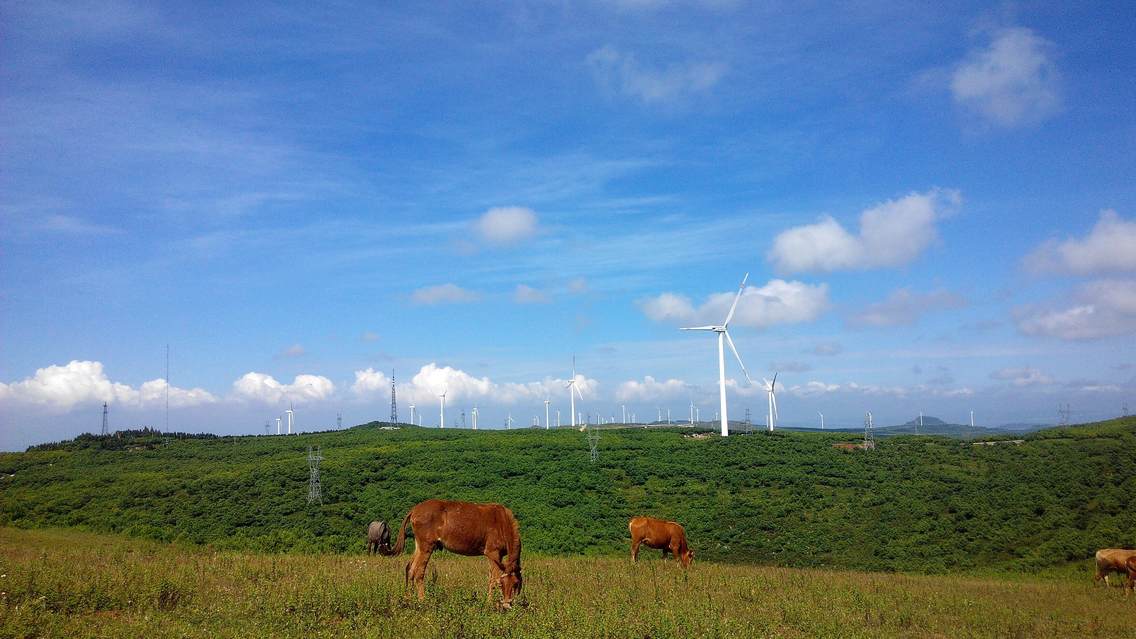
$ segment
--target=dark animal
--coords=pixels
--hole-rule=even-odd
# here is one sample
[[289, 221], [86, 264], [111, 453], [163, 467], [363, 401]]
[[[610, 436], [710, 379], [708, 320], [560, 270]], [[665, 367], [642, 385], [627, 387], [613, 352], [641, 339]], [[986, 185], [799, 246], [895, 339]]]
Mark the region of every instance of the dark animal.
[[388, 526], [384, 521], [376, 520], [370, 523], [367, 530], [367, 550], [368, 554], [375, 554], [376, 552], [385, 555], [389, 555], [391, 550], [391, 534]]
[[662, 557], [666, 558], [668, 551], [681, 562], [682, 568], [688, 568], [694, 557], [694, 551], [688, 547], [684, 529], [681, 525], [675, 522], [662, 520], [644, 516], [631, 518], [629, 528], [631, 535], [631, 556], [633, 561], [637, 561], [638, 557], [639, 545], [644, 544], [649, 547], [662, 550]]
[[508, 609], [522, 587], [521, 554], [521, 540], [518, 523], [510, 510], [499, 504], [487, 504], [431, 499], [422, 502], [411, 508], [402, 523], [392, 555], [402, 554], [405, 546], [407, 524], [411, 524], [414, 537], [415, 551], [405, 570], [407, 584], [415, 582], [419, 600], [425, 599], [425, 571], [432, 552], [437, 549], [445, 549], [458, 554], [469, 556], [485, 555], [489, 562], [489, 599], [493, 597], [495, 587], [502, 590], [502, 607]]
[[1095, 555], [1097, 570], [1094, 578], [1094, 582], [1098, 582], [1103, 579], [1107, 588], [1109, 584], [1108, 576], [1113, 572], [1125, 574], [1129, 571], [1126, 564], [1129, 558], [1136, 556], [1136, 550], [1126, 549], [1102, 549], [1097, 551]]
[[1136, 556], [1130, 556], [1126, 562], [1127, 575], [1126, 590], [1126, 595], [1132, 593], [1136, 584]]

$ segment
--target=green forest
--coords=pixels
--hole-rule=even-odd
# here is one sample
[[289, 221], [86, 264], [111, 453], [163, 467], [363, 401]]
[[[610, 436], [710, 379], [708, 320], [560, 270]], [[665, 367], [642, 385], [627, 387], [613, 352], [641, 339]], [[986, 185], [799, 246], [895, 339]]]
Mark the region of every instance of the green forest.
[[[504, 503], [520, 520], [526, 553], [549, 555], [607, 555], [628, 553], [627, 519], [644, 513], [682, 522], [700, 561], [934, 573], [983, 569], [1032, 571], [1090, 557], [1098, 547], [1136, 547], [1136, 417], [1079, 426], [1044, 430], [992, 445], [934, 436], [895, 436], [880, 441], [875, 451], [840, 451], [831, 445], [856, 438], [850, 433], [790, 432], [699, 438], [680, 428], [602, 430], [597, 461], [591, 463], [585, 435], [574, 430], [473, 431], [424, 429], [405, 425], [392, 431], [377, 423], [337, 431], [289, 436], [197, 437], [142, 431], [106, 437], [90, 436], [0, 456], [0, 526], [68, 528], [258, 552], [364, 552], [363, 532], [371, 519], [385, 519], [396, 528], [411, 505], [432, 497]], [[308, 505], [308, 446], [322, 447], [322, 504]]]

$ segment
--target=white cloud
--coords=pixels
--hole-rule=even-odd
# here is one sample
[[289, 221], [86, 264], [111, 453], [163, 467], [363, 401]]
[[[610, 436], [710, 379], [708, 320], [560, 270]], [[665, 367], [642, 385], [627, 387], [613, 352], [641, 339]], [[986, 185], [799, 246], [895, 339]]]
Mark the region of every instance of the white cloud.
[[547, 303], [549, 300], [548, 296], [543, 292], [523, 284], [519, 284], [514, 291], [514, 302], [521, 304], [536, 304]]
[[[467, 402], [511, 405], [524, 402], [538, 404], [546, 398], [566, 399], [566, 379], [547, 378], [531, 382], [495, 382], [487, 377], [476, 377], [460, 369], [438, 365], [433, 362], [423, 366], [409, 381], [397, 385], [396, 391], [400, 400], [422, 406], [437, 406], [442, 392], [447, 392], [447, 407], [455, 402]], [[370, 368], [355, 372], [356, 381], [352, 387], [353, 394], [362, 399], [389, 398], [390, 379], [383, 374]], [[577, 373], [576, 381], [586, 401], [597, 397], [600, 383]]]
[[685, 396], [687, 392], [687, 385], [684, 381], [672, 378], [665, 381], [659, 381], [651, 376], [645, 376], [641, 382], [637, 380], [629, 380], [622, 383], [617, 387], [615, 394], [616, 399], [621, 402], [644, 401], [650, 401], [672, 399]]
[[849, 316], [848, 325], [860, 327], [883, 327], [914, 324], [922, 315], [930, 312], [966, 306], [966, 300], [955, 294], [941, 289], [924, 294], [913, 292], [905, 287], [892, 292], [886, 300], [869, 305], [862, 310]]
[[990, 373], [990, 378], [996, 380], [1007, 381], [1017, 387], [1022, 387], [1040, 385], [1048, 385], [1053, 383], [1053, 379], [1039, 370], [1031, 367], [1006, 367]]
[[512, 206], [491, 208], [475, 222], [474, 228], [483, 240], [491, 244], [499, 246], [513, 245], [531, 237], [537, 233], [537, 215], [530, 209], [525, 207]]
[[824, 356], [835, 356], [843, 351], [843, 346], [838, 342], [831, 341], [829, 342], [821, 342], [816, 344], [812, 351], [814, 354]]
[[479, 299], [479, 294], [464, 289], [452, 283], [425, 287], [416, 290], [411, 294], [411, 299], [415, 304], [430, 305], [452, 303], [464, 303], [473, 302]]
[[647, 103], [665, 102], [691, 94], [703, 92], [717, 84], [727, 71], [727, 65], [720, 62], [694, 62], [672, 65], [664, 69], [649, 69], [642, 66], [634, 55], [622, 52], [609, 45], [591, 52], [585, 59], [601, 84]]
[[867, 269], [903, 265], [915, 259], [937, 238], [936, 222], [962, 203], [959, 191], [935, 188], [924, 193], [911, 193], [901, 198], [888, 201], [861, 212], [859, 235], [853, 235], [831, 216], [825, 216], [817, 223], [792, 228], [777, 235], [766, 258], [781, 272], [821, 271], [826, 272], [848, 269]]
[[1081, 275], [1094, 273], [1136, 271], [1136, 221], [1125, 220], [1113, 210], [1102, 210], [1098, 220], [1088, 235], [1082, 239], [1071, 238], [1063, 242], [1051, 240], [1038, 247], [1023, 260], [1026, 268], [1036, 272], [1068, 273]]
[[351, 388], [352, 391], [356, 396], [363, 397], [389, 392], [390, 384], [390, 379], [381, 372], [377, 371], [370, 367], [366, 369], [354, 372], [355, 380]]
[[1003, 29], [995, 33], [989, 46], [971, 51], [966, 59], [952, 74], [950, 87], [955, 102], [995, 125], [1008, 127], [1039, 122], [1060, 110], [1061, 102], [1058, 72], [1052, 58], [1052, 44], [1029, 29], [1020, 27]]
[[[107, 402], [131, 407], [164, 405], [166, 381], [161, 378], [145, 382], [137, 389], [125, 384], [109, 380], [105, 373], [101, 362], [74, 360], [65, 365], [54, 365], [38, 369], [34, 376], [9, 384], [0, 383], [0, 402], [33, 405], [60, 412], [69, 411], [78, 404]], [[216, 397], [201, 388], [183, 389], [171, 386], [169, 398], [171, 407], [181, 407], [216, 402]]]
[[[736, 325], [763, 328], [778, 324], [799, 323], [813, 320], [828, 308], [827, 284], [810, 285], [800, 282], [775, 279], [760, 287], [746, 286], [740, 299], [731, 325]], [[718, 324], [724, 320], [736, 296], [736, 292], [712, 293], [701, 306], [695, 309], [689, 298], [672, 293], [666, 293], [639, 301], [639, 306], [646, 316], [654, 321]]]
[[1062, 308], [1040, 309], [1027, 307], [1017, 309], [1015, 313], [1019, 330], [1027, 335], [1049, 336], [1067, 340], [1088, 340], [1136, 333], [1136, 280], [1100, 280], [1081, 285], [1073, 294], [1073, 305]]
[[254, 401], [270, 404], [275, 404], [286, 401], [304, 402], [325, 400], [335, 393], [335, 384], [329, 379], [322, 376], [306, 374], [297, 375], [291, 384], [282, 384], [270, 375], [250, 371], [234, 382], [232, 386], [234, 399]]

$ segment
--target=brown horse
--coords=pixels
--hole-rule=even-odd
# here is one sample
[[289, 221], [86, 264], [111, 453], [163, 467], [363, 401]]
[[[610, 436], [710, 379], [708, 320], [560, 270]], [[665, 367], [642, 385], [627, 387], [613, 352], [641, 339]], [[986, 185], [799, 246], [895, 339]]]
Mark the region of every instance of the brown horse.
[[668, 551], [681, 562], [682, 568], [688, 568], [694, 557], [694, 551], [688, 547], [684, 529], [679, 523], [642, 516], [632, 518], [629, 522], [629, 530], [632, 538], [631, 549], [632, 560], [637, 562], [639, 548], [642, 543], [649, 547], [662, 550], [662, 557], [666, 558]]
[[412, 579], [416, 585], [419, 601], [425, 598], [425, 572], [431, 553], [439, 547], [464, 556], [484, 555], [490, 563], [489, 598], [498, 586], [502, 592], [502, 607], [509, 609], [514, 597], [522, 589], [521, 555], [521, 541], [518, 522], [509, 509], [499, 504], [487, 504], [431, 499], [420, 503], [410, 509], [403, 521], [394, 548], [389, 554], [396, 555], [404, 552], [407, 524], [412, 526], [416, 551], [405, 569], [407, 585]]

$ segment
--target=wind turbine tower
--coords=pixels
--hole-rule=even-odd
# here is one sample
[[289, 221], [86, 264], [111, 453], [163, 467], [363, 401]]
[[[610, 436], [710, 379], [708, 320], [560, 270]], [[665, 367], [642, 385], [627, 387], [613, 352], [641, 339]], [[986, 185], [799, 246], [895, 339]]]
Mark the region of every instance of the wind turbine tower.
[[276, 434], [279, 435], [281, 434], [281, 418], [277, 416], [276, 421]]
[[582, 402], [582, 395], [577, 385], [575, 366], [575, 358], [573, 355], [572, 373], [572, 377], [566, 385], [569, 389], [569, 393], [571, 402], [572, 426], [575, 427], [577, 422], [577, 412], [575, 406], [575, 398], [578, 394]]
[[415, 419], [415, 410], [416, 406], [413, 403], [409, 405], [411, 413], [410, 414], [410, 422], [413, 426], [414, 425], [416, 424]]
[[775, 387], [778, 374], [776, 372], [772, 381], [763, 379], [768, 400], [768, 408], [767, 423], [769, 432], [773, 432], [775, 425], [775, 421], [778, 416], [777, 407], [775, 396]]
[[627, 422], [627, 416], [626, 409], [625, 405], [621, 404], [622, 416], [622, 422], [620, 423], [626, 424]]
[[974, 429], [974, 412], [972, 409], [970, 412], [970, 428]]
[[472, 423], [472, 429], [477, 431], [478, 423], [478, 409], [475, 405], [471, 411]]
[[729, 312], [722, 324], [696, 327], [685, 327], [680, 330], [710, 331], [717, 334], [717, 343], [719, 370], [719, 384], [720, 406], [721, 436], [728, 437], [728, 422], [726, 392], [724, 346], [724, 342], [729, 344], [730, 348], [742, 369], [748, 383], [752, 383], [733, 342], [728, 333], [728, 325], [733, 316], [748, 279], [748, 273], [746, 273]]
[[549, 415], [549, 411], [550, 399], [546, 398], [544, 401], [545, 411], [546, 415], [545, 416], [545, 428], [547, 431], [550, 427]]
[[287, 422], [287, 434], [293, 434], [294, 414], [294, 404], [290, 403], [290, 408], [286, 410]]
[[818, 411], [818, 415], [820, 416], [820, 425], [821, 431], [825, 429], [823, 413]]
[[444, 389], [443, 393], [439, 396], [440, 400], [440, 418], [439, 427], [444, 429], [444, 415], [446, 395], [448, 391], [447, 389]]

